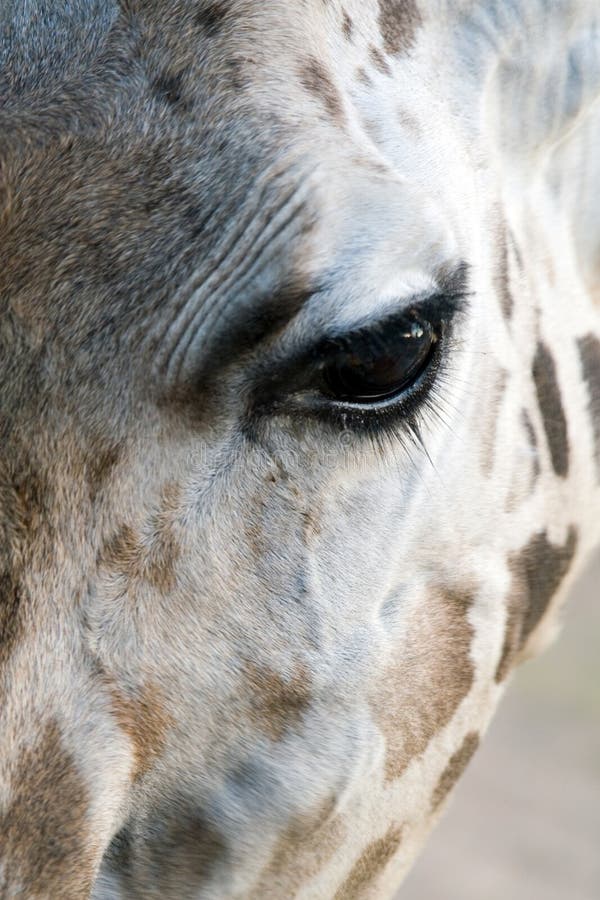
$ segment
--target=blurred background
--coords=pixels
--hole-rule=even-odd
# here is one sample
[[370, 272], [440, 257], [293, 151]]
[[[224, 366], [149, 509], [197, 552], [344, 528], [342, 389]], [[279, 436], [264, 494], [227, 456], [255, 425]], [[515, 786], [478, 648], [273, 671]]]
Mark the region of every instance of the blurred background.
[[600, 900], [600, 558], [577, 585], [564, 614], [565, 627], [558, 641], [541, 657], [520, 667], [482, 744], [453, 796], [448, 811], [398, 895], [398, 900]]

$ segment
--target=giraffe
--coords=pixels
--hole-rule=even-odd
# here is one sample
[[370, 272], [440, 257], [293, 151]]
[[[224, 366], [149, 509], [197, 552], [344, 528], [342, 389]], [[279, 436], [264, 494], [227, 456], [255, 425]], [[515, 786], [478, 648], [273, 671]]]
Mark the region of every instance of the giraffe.
[[600, 17], [591, 0], [172, 0], [75, 0], [63, 7], [48, 0], [10, 1], [0, 9], [0, 435], [0, 898], [292, 898], [392, 898], [474, 752], [515, 666], [551, 640], [568, 587], [600, 539], [600, 239], [596, 198], [600, 175]]

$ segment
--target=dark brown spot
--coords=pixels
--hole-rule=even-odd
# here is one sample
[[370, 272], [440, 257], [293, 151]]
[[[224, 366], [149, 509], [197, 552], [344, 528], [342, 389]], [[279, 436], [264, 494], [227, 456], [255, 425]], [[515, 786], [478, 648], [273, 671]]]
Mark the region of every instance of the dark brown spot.
[[365, 891], [382, 873], [399, 848], [402, 838], [402, 829], [396, 825], [389, 829], [385, 836], [369, 844], [356, 863], [345, 881], [335, 894], [334, 900], [360, 900], [365, 897]]
[[392, 70], [383, 53], [374, 45], [370, 45], [369, 50], [369, 54], [371, 61], [377, 70], [386, 75], [391, 76], [392, 74]]
[[588, 408], [593, 431], [596, 463], [599, 481], [600, 479], [600, 341], [596, 335], [589, 334], [578, 340], [578, 346], [583, 377], [587, 387], [589, 400]]
[[460, 748], [451, 757], [439, 780], [432, 796], [431, 807], [434, 812], [437, 809], [455, 785], [464, 772], [473, 755], [479, 746], [479, 735], [475, 732], [470, 732], [465, 738]]
[[0, 667], [4, 666], [9, 659], [15, 647], [23, 636], [24, 623], [23, 618], [23, 589], [10, 569], [0, 570]]
[[40, 741], [24, 751], [18, 771], [12, 783], [11, 803], [6, 813], [0, 817], [0, 845], [2, 849], [3, 882], [8, 888], [7, 897], [16, 895], [44, 900], [50, 897], [63, 897], [75, 900], [89, 897], [95, 862], [90, 853], [91, 843], [86, 818], [89, 800], [86, 789], [72, 757], [64, 748], [57, 723], [51, 722], [46, 726]]
[[354, 26], [353, 21], [351, 17], [346, 10], [343, 10], [342, 19], [342, 29], [344, 36], [347, 40], [351, 40], [352, 38]]
[[536, 534], [520, 552], [510, 557], [509, 566], [512, 573], [511, 593], [508, 599], [507, 620], [504, 643], [495, 677], [498, 682], [504, 680], [515, 662], [519, 652], [525, 647], [528, 639], [542, 619], [550, 603], [570, 569], [577, 547], [577, 530], [571, 525], [564, 546], [555, 545], [550, 542], [545, 532]]
[[338, 122], [343, 119], [343, 104], [338, 92], [324, 65], [315, 57], [310, 57], [303, 66], [300, 75], [301, 81], [306, 90], [319, 99], [332, 118]]
[[168, 732], [173, 723], [173, 719], [168, 713], [160, 692], [155, 685], [147, 684], [135, 694], [127, 694], [117, 688], [114, 679], [104, 676], [110, 693], [112, 710], [119, 726], [125, 733], [131, 742], [134, 756], [133, 779], [136, 780], [149, 771], [164, 749]]
[[208, 37], [216, 37], [220, 32], [227, 16], [228, 8], [228, 3], [221, 0], [221, 2], [201, 2], [196, 13], [196, 23]]
[[379, 0], [379, 25], [386, 53], [391, 54], [406, 53], [413, 47], [417, 30], [422, 24], [421, 15], [414, 0]]
[[251, 706], [251, 719], [274, 741], [280, 740], [287, 730], [298, 726], [303, 716], [310, 706], [311, 698], [310, 677], [302, 666], [290, 680], [285, 680], [281, 675], [266, 667], [248, 661], [244, 667], [244, 675], [250, 692]]
[[541, 341], [538, 346], [532, 370], [539, 406], [543, 421], [552, 463], [555, 473], [562, 477], [566, 477], [569, 467], [569, 447], [567, 423], [562, 403], [561, 395], [554, 360], [550, 351]]
[[434, 590], [416, 604], [407, 626], [407, 645], [398, 648], [398, 661], [385, 672], [384, 680], [373, 700], [377, 721], [387, 741], [386, 764], [386, 780], [394, 780], [401, 776], [412, 760], [423, 754], [435, 734], [449, 723], [463, 698], [468, 694], [473, 682], [473, 666], [470, 655], [473, 632], [467, 617], [473, 599], [470, 593]]

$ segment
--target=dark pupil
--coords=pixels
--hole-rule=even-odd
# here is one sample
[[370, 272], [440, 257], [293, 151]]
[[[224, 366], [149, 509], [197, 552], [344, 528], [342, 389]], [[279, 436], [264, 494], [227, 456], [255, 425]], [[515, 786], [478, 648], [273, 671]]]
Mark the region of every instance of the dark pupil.
[[429, 360], [436, 338], [435, 333], [430, 323], [414, 319], [408, 319], [400, 326], [396, 323], [390, 327], [390, 334], [383, 333], [375, 336], [358, 336], [355, 342], [349, 341], [346, 346], [338, 347], [334, 357], [325, 367], [325, 379], [328, 390], [336, 399], [361, 403], [372, 403], [393, 397], [405, 390], [414, 382], [424, 369]]

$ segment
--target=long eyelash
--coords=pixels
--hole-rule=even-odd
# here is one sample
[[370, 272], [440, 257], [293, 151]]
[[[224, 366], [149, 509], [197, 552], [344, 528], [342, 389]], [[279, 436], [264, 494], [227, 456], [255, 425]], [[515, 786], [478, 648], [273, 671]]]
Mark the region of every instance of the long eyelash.
[[453, 340], [451, 336], [446, 335], [443, 342], [444, 347], [430, 384], [407, 414], [400, 400], [395, 410], [389, 410], [384, 417], [379, 417], [376, 411], [367, 411], [361, 424], [360, 432], [369, 442], [374, 453], [383, 459], [387, 459], [399, 448], [410, 458], [414, 450], [424, 454], [435, 470], [435, 465], [423, 438], [422, 427], [428, 420], [435, 419], [444, 427], [452, 430], [452, 426], [446, 417], [443, 406], [448, 404], [448, 394], [442, 391], [444, 384], [450, 381], [452, 365], [447, 360], [456, 357], [456, 349], [462, 342]]

